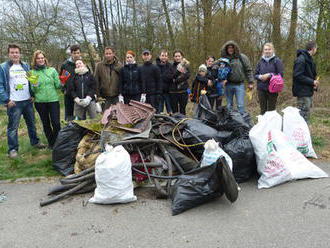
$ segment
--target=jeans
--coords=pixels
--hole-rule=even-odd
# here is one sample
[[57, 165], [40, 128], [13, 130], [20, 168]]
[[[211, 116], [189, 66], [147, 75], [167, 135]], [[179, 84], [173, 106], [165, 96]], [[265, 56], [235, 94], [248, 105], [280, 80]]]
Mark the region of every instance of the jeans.
[[300, 115], [304, 118], [307, 123], [309, 122], [310, 116], [310, 110], [312, 106], [312, 97], [297, 97], [297, 106], [300, 111]]
[[42, 122], [44, 132], [50, 147], [53, 147], [59, 132], [61, 128], [60, 121], [60, 105], [58, 101], [56, 102], [51, 102], [35, 103], [35, 107], [39, 115]]
[[258, 96], [260, 107], [260, 113], [262, 116], [265, 112], [270, 111], [272, 111], [276, 109], [276, 105], [277, 101], [278, 93], [271, 93], [267, 91], [259, 90], [258, 91]]
[[7, 107], [8, 123], [7, 129], [8, 149], [8, 153], [12, 150], [18, 151], [19, 144], [18, 143], [18, 129], [20, 121], [21, 115], [24, 117], [28, 131], [29, 136], [31, 145], [35, 145], [39, 143], [39, 139], [36, 132], [34, 112], [33, 107], [31, 100], [26, 100], [24, 101], [15, 101], [16, 105], [10, 108]]
[[160, 97], [159, 107], [159, 111], [162, 112], [164, 111], [164, 102], [165, 104], [167, 113], [172, 113], [172, 110], [170, 98], [170, 94], [168, 93], [163, 93]]
[[242, 115], [245, 111], [244, 104], [245, 90], [244, 83], [237, 84], [227, 83], [225, 89], [226, 98], [227, 102], [227, 106], [228, 110], [232, 110], [233, 108], [233, 104], [234, 94], [235, 96], [238, 110]]
[[172, 108], [173, 113], [177, 113], [178, 112], [184, 115], [186, 115], [186, 106], [188, 102], [188, 95], [185, 91], [184, 93], [170, 93], [171, 108]]
[[66, 121], [70, 121], [74, 119], [74, 101], [71, 95], [72, 94], [64, 94], [64, 98], [65, 112], [65, 119]]

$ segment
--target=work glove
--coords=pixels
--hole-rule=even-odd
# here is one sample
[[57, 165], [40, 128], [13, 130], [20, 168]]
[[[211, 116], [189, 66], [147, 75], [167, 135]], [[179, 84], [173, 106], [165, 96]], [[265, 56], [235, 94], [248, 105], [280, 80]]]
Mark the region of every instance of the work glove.
[[85, 97], [87, 98], [81, 99], [80, 104], [82, 107], [87, 107], [90, 103], [92, 99], [90, 96]]
[[118, 99], [120, 103], [124, 103], [124, 97], [120, 94], [118, 97]]
[[79, 105], [81, 104], [81, 99], [79, 97], [75, 97], [74, 100], [75, 103]]
[[146, 101], [146, 94], [141, 94], [140, 102], [145, 103]]

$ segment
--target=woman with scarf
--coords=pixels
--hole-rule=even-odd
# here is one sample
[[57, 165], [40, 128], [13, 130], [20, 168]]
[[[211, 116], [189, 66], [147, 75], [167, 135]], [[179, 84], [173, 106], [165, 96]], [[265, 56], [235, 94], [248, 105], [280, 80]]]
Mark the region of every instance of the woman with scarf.
[[30, 80], [32, 90], [34, 93], [34, 101], [35, 107], [39, 115], [42, 122], [44, 132], [47, 139], [49, 148], [52, 148], [56, 140], [58, 133], [61, 129], [60, 122], [60, 107], [58, 94], [57, 90], [61, 88], [61, 86], [58, 74], [54, 67], [48, 67], [48, 62], [43, 51], [38, 50], [34, 52], [32, 59], [32, 70], [28, 79]]
[[275, 55], [275, 51], [274, 47], [272, 43], [266, 43], [263, 47], [263, 52], [262, 57], [258, 63], [256, 67], [255, 76], [256, 81], [257, 79], [257, 84], [258, 96], [260, 107], [260, 114], [262, 115], [267, 111], [271, 111], [276, 109], [276, 105], [278, 93], [270, 93], [268, 89], [270, 80], [273, 74], [280, 74], [283, 78], [283, 73], [284, 69], [282, 61]]
[[135, 61], [136, 54], [132, 51], [130, 50], [126, 52], [126, 61], [125, 65], [121, 68], [120, 72], [119, 83], [119, 102], [127, 104], [131, 101], [130, 100], [140, 101], [141, 97], [142, 89], [141, 75], [138, 69], [138, 66]]
[[69, 92], [73, 98], [75, 103], [74, 106], [74, 114], [77, 119], [82, 120], [86, 119], [87, 112], [91, 120], [92, 119], [96, 118], [97, 113], [96, 109], [95, 95], [96, 83], [92, 74], [82, 60], [77, 60], [75, 63], [76, 66], [74, 79], [68, 87]]

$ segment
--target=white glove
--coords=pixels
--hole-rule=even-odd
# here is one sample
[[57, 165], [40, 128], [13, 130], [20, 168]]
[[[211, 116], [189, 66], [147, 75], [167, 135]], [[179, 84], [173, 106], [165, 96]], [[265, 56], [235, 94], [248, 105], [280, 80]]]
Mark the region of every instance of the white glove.
[[120, 103], [124, 103], [124, 97], [120, 94], [118, 97], [118, 99]]
[[146, 101], [146, 94], [141, 94], [140, 102], [145, 103]]
[[75, 103], [79, 105], [80, 105], [81, 101], [82, 100], [78, 97], [75, 97], [74, 100]]
[[90, 96], [87, 96], [85, 99], [86, 106], [87, 106], [91, 103], [92, 99]]

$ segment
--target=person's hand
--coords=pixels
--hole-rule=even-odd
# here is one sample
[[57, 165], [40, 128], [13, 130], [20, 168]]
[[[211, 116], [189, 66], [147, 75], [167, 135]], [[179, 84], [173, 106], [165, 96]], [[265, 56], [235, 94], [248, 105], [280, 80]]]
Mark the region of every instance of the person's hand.
[[92, 99], [90, 96], [87, 96], [85, 99], [86, 106], [87, 106], [91, 103]]
[[213, 86], [213, 84], [211, 80], [208, 80], [208, 86], [211, 87]]
[[7, 104], [8, 109], [9, 108], [13, 108], [12, 107], [16, 106], [16, 103], [12, 100], [10, 100]]
[[225, 86], [228, 81], [226, 80], [223, 81], [223, 86]]
[[124, 103], [124, 97], [121, 95], [118, 96], [118, 100], [120, 103]]
[[314, 85], [313, 83], [315, 89], [316, 88], [319, 86], [320, 82], [318, 80], [314, 80]]
[[146, 101], [146, 94], [141, 94], [140, 102], [145, 103]]
[[75, 103], [79, 105], [80, 105], [81, 99], [79, 97], [75, 97], [74, 100]]
[[252, 83], [251, 81], [248, 85], [248, 89], [252, 90], [254, 87], [253, 81]]

